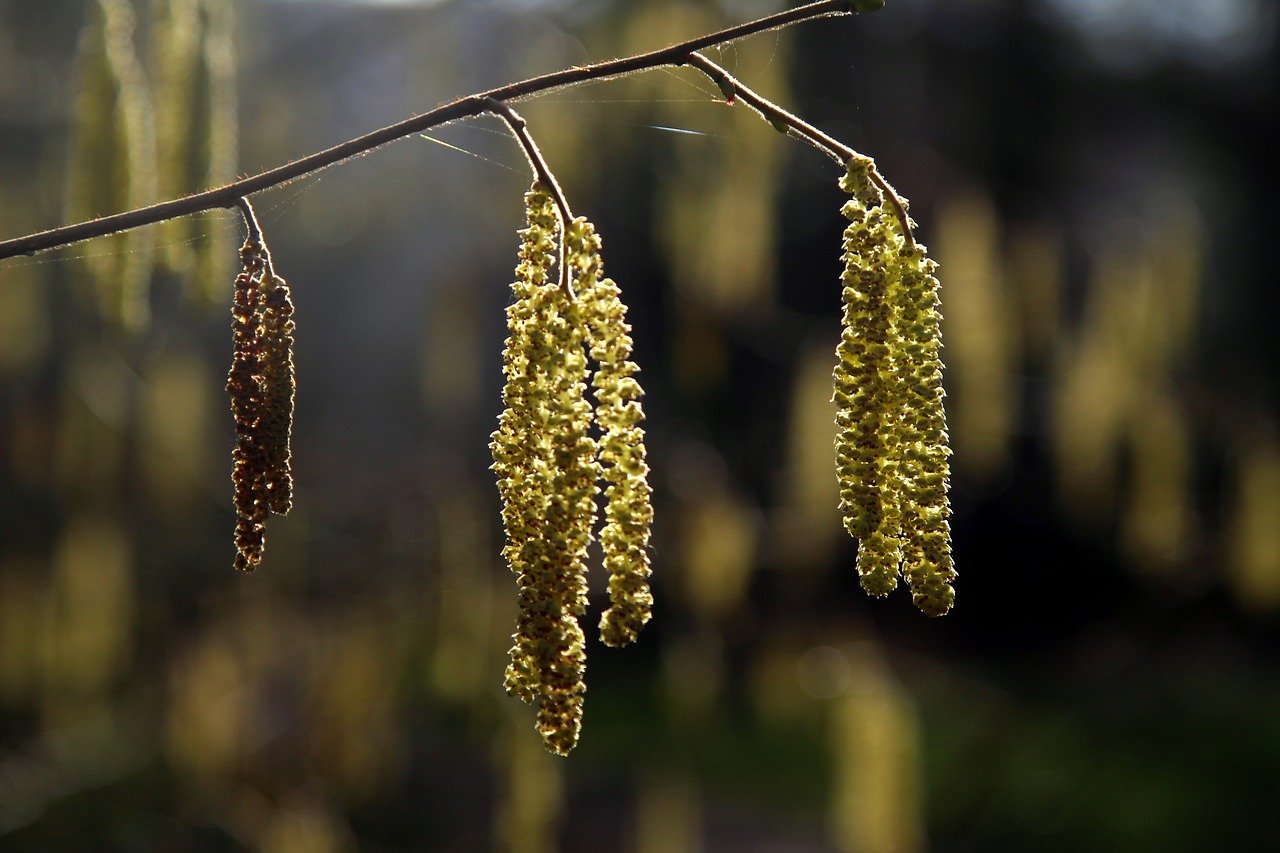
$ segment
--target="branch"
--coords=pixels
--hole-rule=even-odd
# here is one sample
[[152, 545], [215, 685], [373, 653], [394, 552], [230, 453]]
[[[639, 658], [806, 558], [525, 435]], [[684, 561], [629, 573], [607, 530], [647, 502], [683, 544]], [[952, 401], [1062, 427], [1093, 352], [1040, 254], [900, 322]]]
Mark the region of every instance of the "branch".
[[133, 210], [0, 242], [0, 260], [20, 255], [27, 255], [93, 238], [209, 210], [238, 207], [241, 198], [284, 184], [415, 133], [491, 111], [491, 101], [512, 101], [584, 82], [607, 79], [664, 66], [679, 66], [688, 62], [693, 52], [808, 20], [852, 14], [877, 8], [879, 0], [820, 0], [647, 53], [561, 70], [455, 100], [432, 110], [264, 172], [215, 189]]
[[575, 298], [567, 267], [566, 243], [567, 229], [573, 217], [563, 192], [527, 128], [527, 122], [508, 103], [492, 98], [488, 98], [488, 109], [506, 122], [522, 147], [538, 181], [546, 187], [556, 206], [561, 226], [558, 261], [560, 287], [571, 301]]
[[[706, 74], [721, 90], [730, 104], [739, 98], [783, 133], [792, 130], [844, 166], [857, 155], [856, 151], [746, 86], [723, 68], [700, 53], [692, 51], [686, 63]], [[907, 247], [914, 248], [915, 242], [905, 202], [880, 174], [873, 163], [869, 169], [869, 176], [885, 195], [901, 225]]]

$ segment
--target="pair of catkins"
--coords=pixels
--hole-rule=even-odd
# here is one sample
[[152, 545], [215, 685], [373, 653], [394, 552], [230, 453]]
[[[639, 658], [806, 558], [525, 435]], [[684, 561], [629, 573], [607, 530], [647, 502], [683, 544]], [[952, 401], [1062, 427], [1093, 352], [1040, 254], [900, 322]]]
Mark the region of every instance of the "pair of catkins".
[[[631, 643], [651, 615], [649, 544], [653, 514], [644, 441], [637, 365], [631, 360], [632, 340], [618, 286], [602, 275], [600, 240], [590, 222], [580, 216], [561, 229], [551, 194], [537, 182], [526, 196], [527, 227], [522, 232], [503, 358], [505, 407], [491, 441], [507, 539], [503, 554], [519, 583], [519, 613], [505, 681], [507, 691], [537, 708], [537, 729], [552, 752], [566, 755], [578, 741], [585, 688], [585, 636], [579, 621], [587, 609], [587, 551], [598, 521], [596, 498], [604, 481], [605, 511], [599, 538], [609, 579], [610, 606], [600, 619], [600, 640], [613, 647]], [[558, 280], [549, 275], [557, 256], [565, 266]], [[587, 383], [593, 387], [594, 405], [587, 400]]]

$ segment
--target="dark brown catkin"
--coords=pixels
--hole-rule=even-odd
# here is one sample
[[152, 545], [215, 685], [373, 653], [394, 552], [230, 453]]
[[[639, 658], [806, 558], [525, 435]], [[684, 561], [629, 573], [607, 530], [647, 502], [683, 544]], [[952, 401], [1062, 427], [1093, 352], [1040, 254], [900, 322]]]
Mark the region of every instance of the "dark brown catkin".
[[261, 561], [265, 542], [265, 522], [269, 507], [267, 489], [269, 463], [261, 422], [265, 402], [260, 367], [263, 362], [263, 343], [258, 334], [260, 293], [267, 267], [265, 247], [252, 235], [240, 249], [242, 270], [235, 280], [232, 310], [233, 356], [226, 386], [235, 423], [236, 445], [233, 454], [234, 503], [238, 517], [235, 536], [236, 552], [235, 569], [252, 572]]
[[295, 373], [293, 357], [294, 309], [289, 288], [284, 279], [273, 273], [268, 256], [259, 291], [259, 323], [256, 330], [260, 341], [262, 400], [260, 427], [265, 459], [264, 486], [270, 511], [280, 515], [288, 514], [292, 503], [291, 453], [290, 444], [295, 394]]
[[265, 523], [268, 512], [284, 515], [291, 509], [292, 491], [290, 440], [293, 415], [295, 376], [292, 353], [294, 328], [292, 299], [286, 282], [274, 273], [269, 252], [255, 226], [240, 251], [242, 270], [235, 280], [233, 303], [233, 357], [227, 385], [238, 440], [233, 455], [234, 500], [238, 518], [236, 533], [236, 569], [251, 571], [261, 562], [265, 541]]

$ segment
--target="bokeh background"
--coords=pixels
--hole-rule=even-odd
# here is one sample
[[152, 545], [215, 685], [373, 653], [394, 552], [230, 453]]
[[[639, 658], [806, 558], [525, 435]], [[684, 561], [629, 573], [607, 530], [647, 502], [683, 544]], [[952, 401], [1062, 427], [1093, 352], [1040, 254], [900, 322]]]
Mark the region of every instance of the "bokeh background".
[[[735, 107], [692, 71], [662, 71], [558, 92], [520, 105], [577, 211], [594, 218], [630, 309], [645, 387], [657, 520], [653, 549], [658, 614], [635, 648], [612, 651], [590, 640], [584, 739], [567, 761], [544, 753], [527, 708], [500, 690], [515, 606], [486, 445], [498, 412], [504, 313], [528, 177], [520, 153], [492, 118], [403, 141], [256, 199], [268, 238], [298, 305], [295, 511], [270, 522], [266, 563], [253, 577], [232, 572], [227, 303], [240, 225], [229, 212], [198, 221], [192, 235], [156, 229], [147, 324], [126, 332], [101, 316], [89, 279], [143, 250], [107, 239], [0, 265], [0, 850], [914, 851], [1271, 849], [1280, 829], [1280, 351], [1277, 345], [1277, 6], [1264, 0], [890, 0], [884, 11], [756, 37], [712, 55], [751, 85], [873, 157], [905, 196], [942, 270], [958, 580], [957, 609], [929, 621], [900, 593], [878, 602], [861, 594], [836, 509], [829, 379], [838, 334], [840, 195], [830, 161]], [[238, 173], [256, 172], [464, 94], [560, 67], [647, 49], [781, 8], [777, 0], [376, 3], [235, 1]], [[0, 0], [0, 237], [16, 236], [65, 221], [78, 108], [76, 45], [90, 2]], [[144, 72], [159, 60], [147, 27], [162, 4], [138, 2], [137, 58]], [[152, 88], [155, 126], [187, 104]], [[219, 274], [180, 257], [220, 245]]]

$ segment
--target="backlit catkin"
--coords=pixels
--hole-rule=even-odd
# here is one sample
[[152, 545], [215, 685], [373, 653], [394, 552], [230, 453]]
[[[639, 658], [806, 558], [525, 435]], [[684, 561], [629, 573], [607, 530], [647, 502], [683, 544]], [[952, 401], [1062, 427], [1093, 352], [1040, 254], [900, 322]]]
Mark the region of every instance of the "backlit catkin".
[[259, 294], [266, 266], [265, 247], [251, 236], [240, 249], [242, 270], [235, 280], [232, 310], [233, 336], [233, 356], [226, 386], [235, 423], [236, 445], [233, 451], [233, 472], [234, 502], [238, 518], [235, 536], [236, 552], [235, 569], [252, 572], [261, 561], [265, 542], [265, 521], [269, 509], [266, 488], [268, 463], [267, 454], [259, 424], [264, 401], [259, 374], [263, 344], [257, 333]]
[[294, 309], [290, 291], [284, 279], [274, 274], [268, 258], [266, 273], [263, 278], [260, 300], [260, 323], [258, 331], [262, 341], [261, 379], [263, 391], [263, 404], [260, 427], [263, 435], [266, 458], [266, 485], [269, 509], [275, 514], [286, 515], [292, 507], [291, 440], [296, 381], [293, 353], [295, 325], [293, 319]]
[[581, 725], [585, 667], [585, 637], [579, 623], [587, 604], [585, 557], [594, 525], [598, 470], [596, 441], [591, 436], [592, 409], [584, 397], [588, 372], [584, 307], [547, 275], [556, 253], [557, 220], [550, 195], [538, 184], [526, 195], [528, 228], [524, 229], [513, 291], [516, 300], [507, 310], [509, 336], [504, 350], [505, 408], [491, 442], [508, 542], [503, 552], [520, 585], [519, 615], [506, 678], [506, 691], [537, 707], [537, 728], [549, 750], [564, 755], [576, 745]]
[[[79, 78], [67, 182], [67, 213], [73, 220], [86, 219], [155, 202], [156, 193], [156, 156], [151, 102], [146, 78], [135, 49], [135, 15], [133, 5], [125, 0], [96, 0], [88, 5], [89, 19], [82, 33], [78, 52]], [[80, 259], [97, 293], [103, 317], [125, 329], [140, 332], [150, 319], [149, 291], [156, 236], [152, 229], [136, 229], [106, 237], [97, 248]]]
[[950, 551], [948, 487], [948, 448], [943, 400], [938, 283], [924, 247], [907, 241], [901, 220], [873, 179], [874, 162], [859, 155], [851, 160], [840, 186], [853, 196], [841, 211], [851, 221], [844, 234], [844, 324], [834, 376], [838, 431], [836, 449], [841, 509], [847, 531], [860, 540], [857, 567], [863, 587], [872, 595], [885, 596], [896, 587], [900, 567], [910, 586], [915, 604], [928, 615], [941, 615], [951, 608], [955, 574]]
[[648, 546], [653, 516], [643, 431], [639, 424], [645, 418], [640, 402], [643, 390], [635, 377], [640, 368], [631, 360], [632, 340], [618, 286], [610, 279], [602, 278], [601, 242], [591, 223], [580, 217], [569, 225], [566, 238], [568, 263], [575, 293], [587, 316], [591, 357], [598, 363], [593, 379], [596, 400], [595, 419], [600, 428], [599, 460], [606, 487], [605, 525], [600, 536], [609, 582], [610, 605], [600, 620], [601, 641], [612, 647], [633, 643], [642, 627], [650, 620], [653, 600], [648, 579], [651, 573]]
[[935, 263], [927, 258], [924, 246], [900, 247], [901, 326], [905, 343], [896, 362], [904, 394], [902, 423], [909, 440], [903, 443], [904, 490], [903, 513], [903, 572], [917, 607], [930, 616], [944, 615], [955, 602], [952, 584], [956, 577], [950, 546], [949, 463], [950, 451], [943, 399], [939, 286]]
[[227, 385], [238, 440], [233, 455], [234, 500], [237, 513], [235, 568], [252, 572], [262, 560], [267, 513], [287, 514], [291, 506], [292, 488], [290, 443], [295, 391], [295, 375], [292, 352], [294, 328], [292, 299], [286, 282], [274, 273], [268, 249], [258, 236], [252, 234], [240, 250], [242, 269], [235, 282], [232, 310], [233, 322], [233, 357]]

